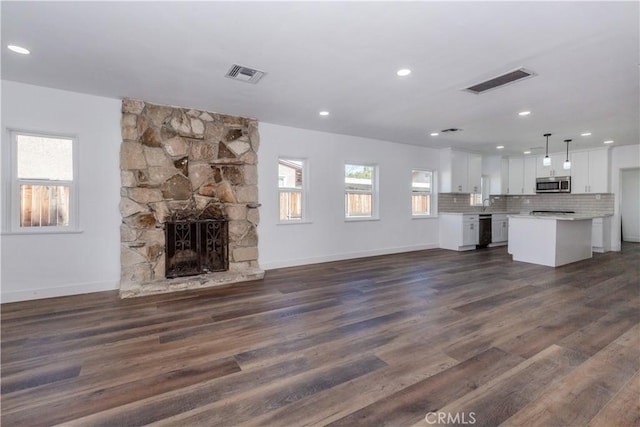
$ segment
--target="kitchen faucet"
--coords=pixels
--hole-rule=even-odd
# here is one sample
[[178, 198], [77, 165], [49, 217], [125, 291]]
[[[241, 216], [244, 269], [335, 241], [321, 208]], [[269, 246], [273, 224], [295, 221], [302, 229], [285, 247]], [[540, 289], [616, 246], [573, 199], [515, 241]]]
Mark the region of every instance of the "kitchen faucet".
[[487, 201], [488, 201], [490, 205], [490, 199], [487, 198], [482, 201], [482, 212], [486, 212], [485, 211], [488, 206], [485, 206], [484, 202]]

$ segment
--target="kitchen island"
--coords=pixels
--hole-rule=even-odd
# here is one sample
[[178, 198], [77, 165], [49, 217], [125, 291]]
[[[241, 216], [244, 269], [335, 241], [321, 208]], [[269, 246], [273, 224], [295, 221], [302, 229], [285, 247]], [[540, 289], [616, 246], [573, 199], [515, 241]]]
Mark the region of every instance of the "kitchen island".
[[539, 215], [519, 214], [517, 215], [509, 215], [509, 230], [508, 251], [512, 256], [514, 261], [519, 261], [555, 267], [587, 259], [592, 257], [592, 221], [594, 216], [573, 214], [569, 215]]

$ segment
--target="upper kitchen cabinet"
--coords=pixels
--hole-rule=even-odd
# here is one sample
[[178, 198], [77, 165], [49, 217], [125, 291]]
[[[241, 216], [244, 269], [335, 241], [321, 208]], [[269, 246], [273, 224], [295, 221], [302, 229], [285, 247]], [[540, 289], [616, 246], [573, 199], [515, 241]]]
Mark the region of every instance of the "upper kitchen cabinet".
[[465, 152], [448, 148], [440, 150], [440, 192], [445, 193], [471, 193], [480, 191], [480, 187], [482, 167], [482, 157], [478, 154]]
[[509, 182], [507, 194], [512, 195], [530, 195], [535, 194], [536, 166], [536, 157], [518, 158], [509, 158], [509, 173], [508, 171]]
[[524, 188], [523, 174], [524, 168], [524, 159], [519, 157], [515, 158], [510, 157], [508, 161], [509, 163], [508, 184], [507, 194], [512, 195], [518, 195], [523, 194]]
[[566, 153], [557, 153], [555, 154], [549, 154], [551, 161], [551, 166], [544, 166], [543, 162], [544, 160], [544, 156], [537, 157], [536, 174], [537, 177], [551, 177], [566, 176], [570, 175], [570, 170], [563, 169], [563, 165], [566, 158]]
[[571, 160], [572, 164], [571, 173], [572, 181], [571, 185], [573, 194], [594, 193], [608, 193], [608, 177], [609, 149], [600, 149], [585, 151], [579, 151], [571, 153]]
[[482, 175], [485, 175], [489, 177], [489, 195], [502, 195], [507, 194], [508, 188], [508, 159], [501, 156], [483, 156], [482, 161]]
[[468, 153], [468, 187], [470, 193], [480, 193], [481, 191], [482, 160], [482, 156], [480, 154]]
[[528, 195], [535, 195], [536, 193], [537, 162], [537, 157], [525, 157], [524, 160], [523, 190], [523, 194]]

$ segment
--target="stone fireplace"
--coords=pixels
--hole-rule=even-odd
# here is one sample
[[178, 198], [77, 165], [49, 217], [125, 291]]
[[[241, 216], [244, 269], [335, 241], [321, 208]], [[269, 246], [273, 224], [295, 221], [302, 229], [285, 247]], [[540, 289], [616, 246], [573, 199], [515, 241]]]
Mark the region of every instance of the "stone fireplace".
[[[121, 187], [121, 271], [120, 294], [123, 298], [226, 284], [263, 278], [264, 273], [258, 265], [257, 226], [259, 221], [257, 177], [258, 123], [253, 120], [197, 110], [157, 105], [138, 100], [124, 99], [122, 105], [122, 143], [120, 153]], [[196, 268], [185, 259], [191, 255], [202, 270], [190, 270], [184, 275], [175, 273], [176, 262], [187, 263], [179, 267]], [[224, 224], [225, 242], [215, 253], [205, 245], [222, 245], [221, 234], [213, 235], [213, 224]], [[175, 238], [184, 239], [193, 229], [193, 248], [179, 247], [176, 255]], [[207, 261], [225, 256], [224, 268], [208, 266]], [[171, 256], [167, 256], [167, 243], [172, 245]], [[180, 234], [176, 234], [175, 224], [180, 224]], [[202, 254], [194, 255], [197, 248]]]

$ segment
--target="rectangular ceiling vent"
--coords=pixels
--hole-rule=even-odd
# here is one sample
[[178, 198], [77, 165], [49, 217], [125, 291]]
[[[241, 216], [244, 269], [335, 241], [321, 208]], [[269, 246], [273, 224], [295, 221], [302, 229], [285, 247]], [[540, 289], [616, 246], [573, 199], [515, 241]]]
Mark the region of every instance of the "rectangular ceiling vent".
[[248, 83], [256, 84], [266, 73], [262, 71], [239, 65], [235, 64], [228, 71], [225, 76], [232, 79]]
[[498, 76], [472, 86], [468, 87], [462, 90], [477, 94], [480, 94], [493, 89], [525, 79], [530, 78], [537, 75], [533, 72], [522, 67]]

